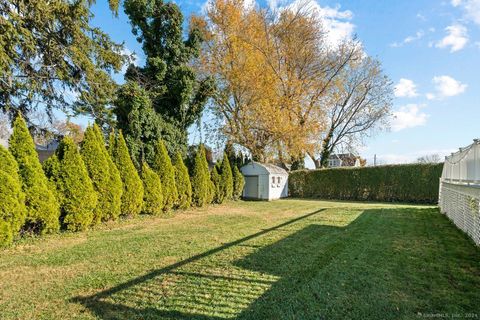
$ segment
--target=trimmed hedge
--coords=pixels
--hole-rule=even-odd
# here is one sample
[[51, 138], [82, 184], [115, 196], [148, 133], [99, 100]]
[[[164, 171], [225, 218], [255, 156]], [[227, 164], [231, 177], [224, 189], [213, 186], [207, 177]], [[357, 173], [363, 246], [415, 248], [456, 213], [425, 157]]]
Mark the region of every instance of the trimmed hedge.
[[291, 172], [289, 176], [289, 192], [292, 197], [368, 201], [395, 202], [417, 203], [436, 204], [438, 200], [439, 182], [444, 164], [408, 164], [406, 165], [393, 165], [357, 168], [343, 168], [312, 170], [303, 170]]

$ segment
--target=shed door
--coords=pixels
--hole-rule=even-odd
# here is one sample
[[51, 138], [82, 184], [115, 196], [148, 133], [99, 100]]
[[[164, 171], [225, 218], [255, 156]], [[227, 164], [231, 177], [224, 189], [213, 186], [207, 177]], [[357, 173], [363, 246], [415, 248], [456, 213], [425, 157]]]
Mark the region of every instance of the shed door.
[[244, 195], [245, 198], [258, 198], [258, 192], [259, 184], [258, 186], [259, 177], [257, 176], [245, 176], [245, 180]]

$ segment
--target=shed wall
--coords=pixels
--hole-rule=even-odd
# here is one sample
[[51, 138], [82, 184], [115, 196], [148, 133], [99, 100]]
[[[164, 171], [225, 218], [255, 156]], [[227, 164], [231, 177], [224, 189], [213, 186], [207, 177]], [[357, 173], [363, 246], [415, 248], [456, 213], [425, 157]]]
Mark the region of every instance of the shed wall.
[[[268, 198], [269, 200], [273, 200], [283, 198], [288, 196], [288, 175], [273, 175], [273, 174], [269, 176], [269, 184], [268, 182], [269, 190], [269, 194]], [[276, 178], [275, 179], [275, 183], [272, 183], [272, 177]], [[280, 183], [277, 182], [278, 177], [280, 177]]]

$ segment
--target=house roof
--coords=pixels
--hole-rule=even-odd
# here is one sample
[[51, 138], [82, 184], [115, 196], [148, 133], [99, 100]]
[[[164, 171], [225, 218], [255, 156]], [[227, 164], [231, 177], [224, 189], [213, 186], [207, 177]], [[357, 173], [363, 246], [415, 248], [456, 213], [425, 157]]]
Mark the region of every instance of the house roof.
[[288, 175], [288, 172], [284, 169], [278, 166], [272, 164], [262, 163], [251, 161], [251, 162], [245, 165], [244, 167], [249, 166], [254, 166], [252, 167], [258, 166], [262, 168], [270, 174], [277, 174]]
[[44, 144], [45, 145], [35, 143], [35, 147], [37, 151], [54, 151], [58, 148], [59, 142], [58, 140], [53, 139]]

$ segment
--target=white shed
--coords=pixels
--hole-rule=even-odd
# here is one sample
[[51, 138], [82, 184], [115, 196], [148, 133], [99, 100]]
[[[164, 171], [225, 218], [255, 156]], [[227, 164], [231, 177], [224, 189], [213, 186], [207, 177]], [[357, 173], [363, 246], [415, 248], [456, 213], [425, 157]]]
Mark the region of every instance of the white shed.
[[251, 161], [240, 169], [245, 179], [245, 184], [242, 196], [246, 199], [271, 200], [287, 197], [288, 195], [288, 172], [282, 168], [271, 164], [265, 164]]

